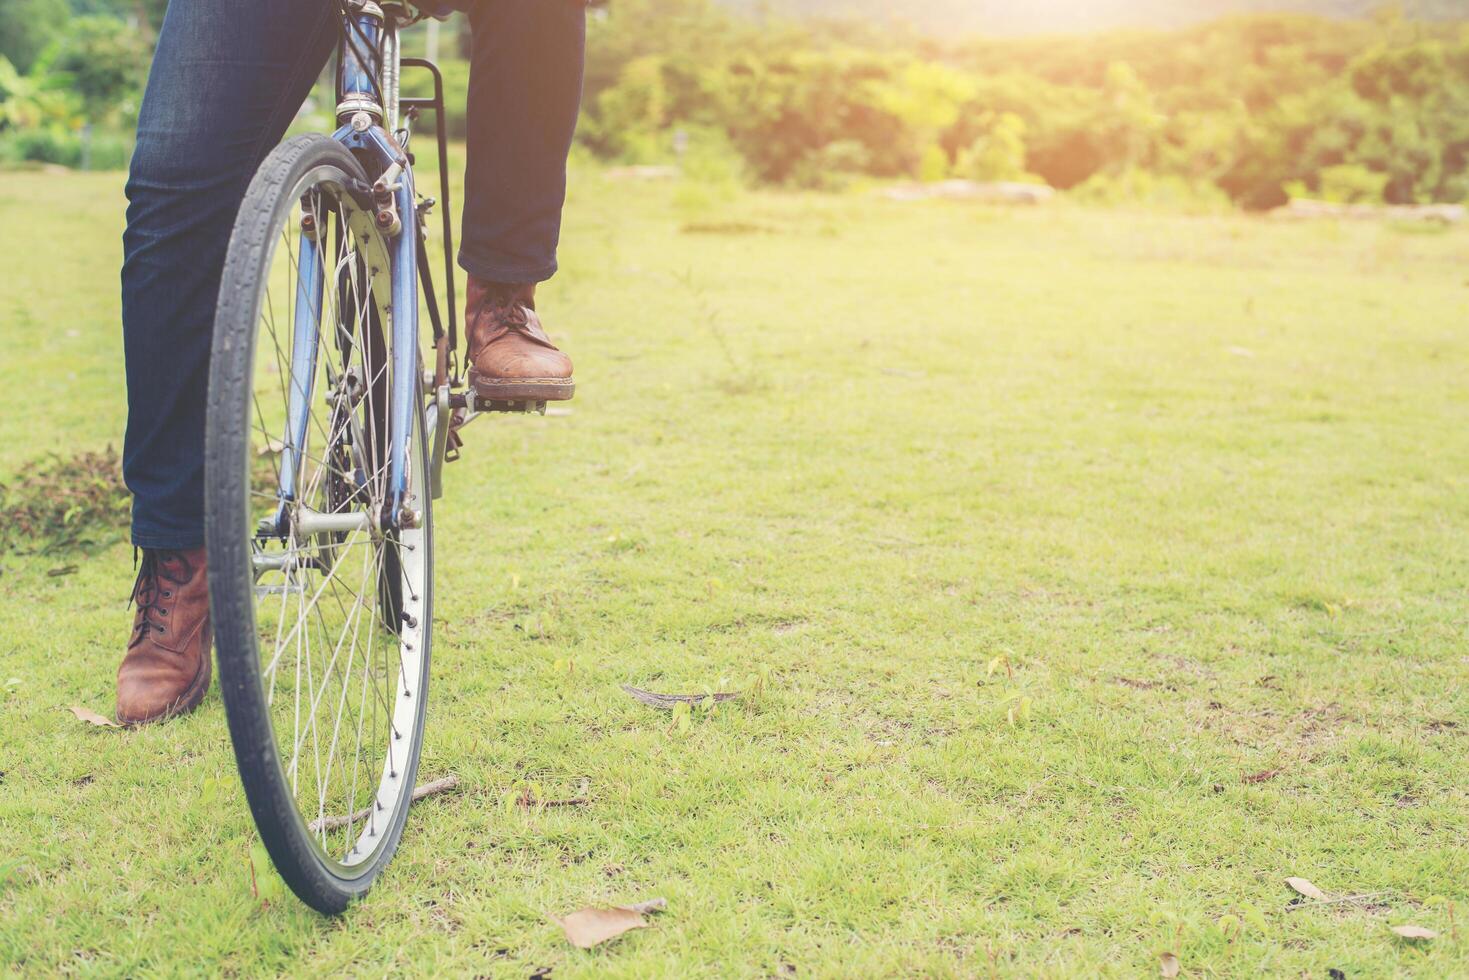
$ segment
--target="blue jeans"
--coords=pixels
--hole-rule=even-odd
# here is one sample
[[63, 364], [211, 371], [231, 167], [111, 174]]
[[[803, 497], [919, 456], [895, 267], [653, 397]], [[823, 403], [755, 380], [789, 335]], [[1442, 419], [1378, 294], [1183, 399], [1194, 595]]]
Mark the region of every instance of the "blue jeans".
[[[202, 547], [204, 414], [213, 319], [224, 257], [236, 212], [257, 166], [282, 137], [334, 48], [340, 23], [337, 0], [172, 0], [167, 9], [143, 102], [127, 189], [128, 205], [121, 279], [128, 413], [123, 459], [124, 480], [133, 495], [132, 540], [138, 547], [160, 549]], [[581, 95], [585, 30], [584, 0], [450, 0], [469, 13], [474, 45], [470, 82], [466, 186], [460, 264], [474, 276], [498, 283], [540, 282], [555, 274], [566, 166]]]

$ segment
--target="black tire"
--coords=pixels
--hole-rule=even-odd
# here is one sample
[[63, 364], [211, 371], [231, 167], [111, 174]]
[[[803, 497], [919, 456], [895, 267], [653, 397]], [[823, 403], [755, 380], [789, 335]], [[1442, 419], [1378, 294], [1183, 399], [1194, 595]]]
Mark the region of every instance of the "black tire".
[[[384, 680], [386, 760], [381, 783], [371, 790], [373, 804], [386, 813], [361, 857], [350, 866], [328, 855], [324, 831], [310, 829], [286, 773], [264, 678], [274, 665], [263, 665], [257, 622], [258, 546], [251, 508], [260, 506], [260, 494], [252, 491], [252, 468], [259, 451], [253, 446], [257, 340], [264, 351], [262, 309], [278, 241], [299, 202], [299, 188], [323, 172], [364, 180], [363, 167], [343, 146], [323, 136], [301, 136], [286, 141], [265, 160], [249, 186], [230, 240], [218, 301], [209, 384], [206, 438], [206, 532], [211, 604], [221, 688], [237, 764], [251, 812], [263, 842], [281, 876], [301, 901], [326, 914], [339, 914], [369, 889], [393, 856], [400, 841], [416, 781], [425, 720], [432, 616], [432, 514], [427, 485], [417, 488], [423, 567], [414, 566], [422, 584], [413, 596], [424, 628], [413, 636], [418, 649], [413, 670], [401, 669], [401, 692]], [[428, 447], [422, 403], [415, 413], [411, 466], [416, 475], [428, 473]], [[368, 542], [379, 555], [379, 569], [400, 570], [397, 536]], [[392, 616], [399, 616], [401, 579], [363, 591], [393, 598]], [[395, 757], [392, 740], [401, 739], [399, 721], [412, 716], [410, 744]], [[371, 647], [362, 656], [363, 677], [373, 676]], [[383, 677], [393, 675], [385, 644]], [[355, 808], [356, 775], [346, 801]], [[348, 822], [345, 837], [352, 838], [357, 824]], [[359, 751], [364, 731], [358, 714]], [[296, 700], [301, 701], [299, 667]], [[315, 712], [322, 697], [308, 705]]]

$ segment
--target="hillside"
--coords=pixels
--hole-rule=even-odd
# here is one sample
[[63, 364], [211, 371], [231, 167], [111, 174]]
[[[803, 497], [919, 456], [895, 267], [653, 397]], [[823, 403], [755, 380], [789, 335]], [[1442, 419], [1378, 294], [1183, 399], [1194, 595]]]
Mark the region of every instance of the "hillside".
[[[851, 17], [906, 22], [927, 31], [1023, 34], [1075, 32], [1124, 27], [1177, 27], [1235, 13], [1294, 12], [1346, 18], [1364, 17], [1383, 6], [1381, 0], [1166, 0], [934, 0], [905, 0], [897, 12], [891, 0], [725, 0], [729, 5], [747, 10], [765, 9], [776, 13], [828, 17]], [[1466, 16], [1463, 0], [1408, 0], [1400, 5], [1409, 15], [1429, 19], [1447, 19]]]

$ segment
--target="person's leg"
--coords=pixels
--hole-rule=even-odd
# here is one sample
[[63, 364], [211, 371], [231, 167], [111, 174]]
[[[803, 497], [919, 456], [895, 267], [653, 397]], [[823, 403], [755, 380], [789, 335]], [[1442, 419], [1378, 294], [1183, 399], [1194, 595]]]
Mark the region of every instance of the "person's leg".
[[283, 135], [329, 55], [338, 29], [337, 6], [329, 0], [189, 0], [168, 5], [140, 114], [136, 146], [127, 187], [128, 206], [122, 274], [122, 308], [129, 414], [123, 456], [124, 478], [133, 496], [133, 544], [148, 549], [190, 550], [203, 545], [203, 455], [205, 399], [213, 320], [224, 256], [235, 215], [255, 169]]
[[566, 164], [578, 115], [583, 81], [586, 10], [585, 0], [480, 0], [470, 9], [473, 49], [468, 108], [468, 156], [460, 265], [474, 277], [492, 283], [536, 283], [554, 275], [566, 185]]
[[193, 710], [209, 687], [212, 637], [204, 550], [203, 463], [206, 390], [214, 314], [225, 252], [235, 216], [254, 171], [285, 131], [330, 52], [338, 27], [335, 4], [328, 0], [175, 0], [167, 10], [142, 107], [127, 191], [129, 202], [121, 279], [128, 414], [123, 463], [125, 480], [134, 497], [132, 539], [145, 553], [133, 591], [134, 627], [117, 678], [117, 717], [126, 724], [142, 724]]
[[470, 9], [473, 54], [468, 105], [468, 157], [460, 264], [468, 273], [466, 330], [471, 364], [470, 381], [483, 399], [519, 403], [572, 398], [572, 361], [550, 342], [535, 311], [535, 285], [554, 275], [566, 186], [566, 165], [578, 114], [583, 80], [586, 12], [584, 0], [480, 0]]

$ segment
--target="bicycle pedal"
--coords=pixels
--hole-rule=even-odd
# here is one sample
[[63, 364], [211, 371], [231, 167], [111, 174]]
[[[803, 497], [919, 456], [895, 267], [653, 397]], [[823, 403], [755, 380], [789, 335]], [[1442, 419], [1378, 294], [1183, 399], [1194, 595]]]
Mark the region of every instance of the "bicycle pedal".
[[534, 414], [545, 415], [547, 404], [546, 400], [513, 400], [487, 399], [477, 398], [476, 403], [476, 411], [521, 414]]

